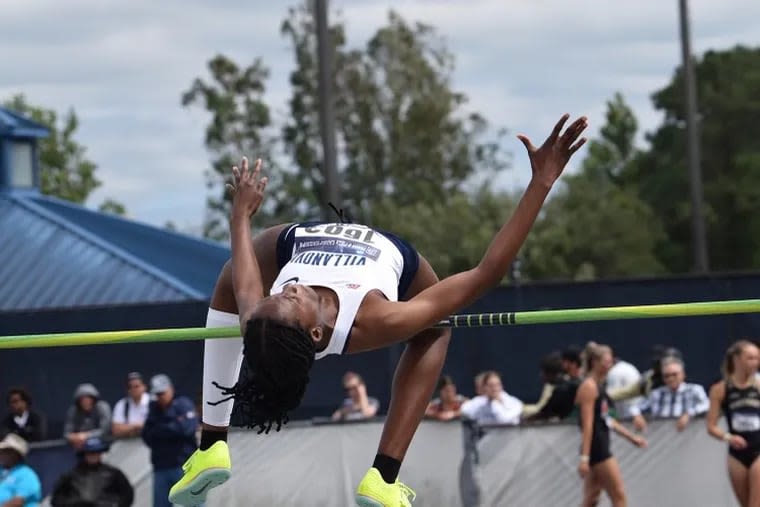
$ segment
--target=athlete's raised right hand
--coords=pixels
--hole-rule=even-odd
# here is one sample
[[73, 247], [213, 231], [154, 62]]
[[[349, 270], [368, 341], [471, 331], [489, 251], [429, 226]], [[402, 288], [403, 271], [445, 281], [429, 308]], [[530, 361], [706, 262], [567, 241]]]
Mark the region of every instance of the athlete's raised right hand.
[[257, 159], [253, 171], [249, 171], [248, 159], [244, 157], [241, 163], [241, 167], [233, 166], [232, 170], [233, 174], [233, 184], [228, 183], [226, 186], [233, 195], [232, 213], [232, 217], [236, 216], [250, 218], [257, 211], [260, 206], [264, 196], [264, 192], [268, 180], [260, 174], [262, 163], [261, 159]]

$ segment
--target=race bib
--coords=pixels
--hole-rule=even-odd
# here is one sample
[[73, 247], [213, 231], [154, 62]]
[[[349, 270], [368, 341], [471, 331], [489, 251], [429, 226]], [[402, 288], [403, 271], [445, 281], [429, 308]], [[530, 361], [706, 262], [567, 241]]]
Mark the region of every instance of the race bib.
[[734, 413], [731, 419], [733, 431], [740, 432], [749, 432], [760, 431], [760, 415], [756, 414], [748, 414]]

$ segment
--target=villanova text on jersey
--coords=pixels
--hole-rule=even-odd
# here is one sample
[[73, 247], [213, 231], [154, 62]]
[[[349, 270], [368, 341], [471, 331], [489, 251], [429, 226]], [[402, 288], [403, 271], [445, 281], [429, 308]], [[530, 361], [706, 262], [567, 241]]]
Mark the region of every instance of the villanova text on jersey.
[[290, 261], [296, 264], [304, 264], [312, 266], [364, 266], [368, 260], [377, 261], [381, 253], [380, 249], [362, 242], [342, 238], [314, 237], [312, 238], [297, 238], [294, 247], [295, 254]]

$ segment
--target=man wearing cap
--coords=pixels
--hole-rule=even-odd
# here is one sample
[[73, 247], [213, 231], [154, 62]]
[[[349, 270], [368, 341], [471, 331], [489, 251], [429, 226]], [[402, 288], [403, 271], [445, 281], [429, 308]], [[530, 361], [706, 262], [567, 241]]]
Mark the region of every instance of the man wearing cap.
[[150, 379], [150, 392], [156, 399], [150, 403], [148, 415], [142, 430], [142, 438], [151, 451], [151, 461], [154, 471], [154, 494], [153, 507], [171, 507], [168, 497], [171, 486], [183, 476], [182, 465], [197, 448], [196, 433], [199, 422], [193, 402], [189, 398], [182, 396], [176, 397], [172, 383], [168, 376], [159, 373]]
[[4, 507], [37, 507], [42, 498], [41, 483], [36, 473], [29, 466], [25, 464], [24, 459], [28, 453], [28, 444], [24, 439], [15, 434], [8, 434], [0, 443], [0, 465], [3, 469], [0, 473], [0, 504]]
[[109, 443], [98, 437], [91, 437], [86, 440], [77, 455], [79, 460], [74, 469], [59, 478], [53, 490], [51, 501], [52, 507], [99, 506], [130, 507], [134, 500], [134, 490], [126, 477], [121, 470], [102, 462], [102, 454], [109, 449]]
[[111, 431], [113, 436], [117, 438], [128, 438], [140, 436], [144, 422], [147, 416], [150, 397], [147, 392], [146, 386], [140, 373], [136, 372], [132, 372], [127, 375], [127, 396], [119, 400], [115, 405], [113, 410]]
[[111, 409], [107, 402], [101, 400], [97, 389], [93, 384], [85, 383], [78, 386], [74, 394], [74, 404], [69, 408], [64, 426], [64, 436], [74, 449], [79, 450], [86, 439], [94, 436], [105, 437], [110, 433], [111, 421]]

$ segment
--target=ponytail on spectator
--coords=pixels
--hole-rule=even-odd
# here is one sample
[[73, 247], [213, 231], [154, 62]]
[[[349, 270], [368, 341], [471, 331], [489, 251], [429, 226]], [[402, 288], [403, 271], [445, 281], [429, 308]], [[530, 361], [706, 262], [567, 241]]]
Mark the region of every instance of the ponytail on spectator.
[[722, 373], [725, 380], [727, 380], [735, 373], [735, 359], [741, 355], [745, 347], [755, 345], [748, 340], [739, 340], [731, 345], [726, 351], [721, 368]]
[[585, 347], [581, 355], [582, 361], [582, 366], [586, 374], [590, 373], [593, 367], [599, 359], [603, 357], [607, 353], [612, 354], [612, 349], [606, 345], [597, 344], [596, 342], [590, 341]]

